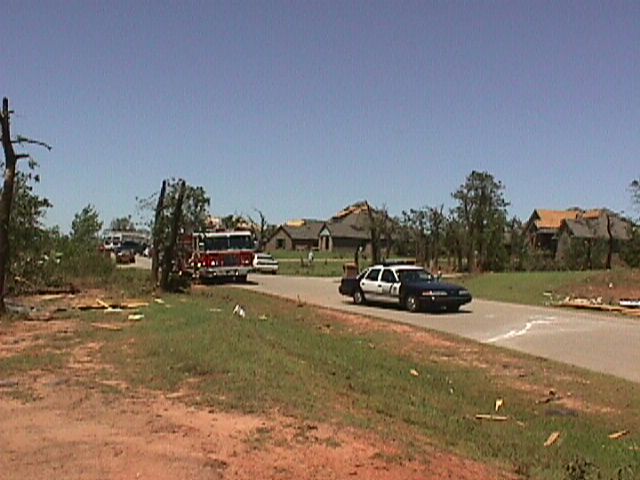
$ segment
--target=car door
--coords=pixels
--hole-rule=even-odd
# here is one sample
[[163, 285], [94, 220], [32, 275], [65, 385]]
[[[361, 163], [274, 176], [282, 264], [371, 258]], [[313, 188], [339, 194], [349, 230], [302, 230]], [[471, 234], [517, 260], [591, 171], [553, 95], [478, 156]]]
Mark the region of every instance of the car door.
[[380, 276], [380, 279], [377, 286], [379, 299], [381, 301], [389, 302], [393, 302], [397, 301], [397, 292], [398, 288], [393, 288], [398, 282], [395, 273], [390, 268], [384, 268]]
[[373, 267], [363, 277], [360, 282], [360, 287], [365, 296], [366, 299], [374, 301], [378, 300], [379, 295], [378, 292], [378, 286], [380, 274], [382, 269]]

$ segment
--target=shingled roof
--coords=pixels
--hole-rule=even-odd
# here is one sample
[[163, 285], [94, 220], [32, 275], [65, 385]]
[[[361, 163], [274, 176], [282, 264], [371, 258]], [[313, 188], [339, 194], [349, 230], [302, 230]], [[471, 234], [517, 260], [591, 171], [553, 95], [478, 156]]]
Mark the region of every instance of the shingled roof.
[[295, 240], [312, 240], [317, 239], [319, 234], [325, 223], [324, 221], [307, 219], [302, 219], [288, 222], [280, 226], [287, 234], [291, 238]]
[[[593, 239], [597, 238], [604, 239], [609, 237], [607, 229], [607, 217], [602, 209], [599, 216], [595, 217], [593, 215], [576, 219], [565, 220], [563, 228], [566, 228], [569, 233], [576, 238]], [[630, 224], [625, 220], [614, 214], [609, 214], [611, 233], [613, 238], [619, 240], [629, 240], [631, 237]]]

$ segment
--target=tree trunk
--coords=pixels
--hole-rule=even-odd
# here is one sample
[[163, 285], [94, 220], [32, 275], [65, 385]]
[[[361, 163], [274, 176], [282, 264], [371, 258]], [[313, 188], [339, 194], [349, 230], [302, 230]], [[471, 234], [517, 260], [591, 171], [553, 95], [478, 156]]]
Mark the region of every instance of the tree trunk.
[[160, 283], [160, 288], [164, 291], [168, 291], [170, 286], [169, 283], [169, 279], [174, 260], [175, 250], [182, 214], [182, 209], [186, 188], [186, 184], [184, 180], [180, 184], [179, 191], [175, 207], [172, 216], [172, 222], [169, 241], [164, 250], [163, 266], [162, 269]]
[[380, 261], [380, 249], [379, 232], [374, 217], [372, 210], [368, 202], [366, 202], [366, 206], [368, 215], [370, 232], [371, 242], [372, 260], [372, 264], [378, 264]]
[[161, 245], [161, 241], [160, 236], [162, 235], [161, 220], [161, 215], [164, 203], [164, 199], [166, 191], [166, 180], [164, 180], [161, 188], [155, 212], [155, 216], [153, 228], [152, 259], [152, 270], [151, 274], [154, 288], [158, 286], [159, 258], [159, 252]]
[[607, 254], [605, 268], [610, 271], [611, 267], [613, 250], [613, 243], [614, 241], [611, 226], [611, 220], [609, 215], [607, 214], [606, 218], [607, 222], [608, 245], [608, 249]]
[[5, 159], [5, 167], [3, 189], [0, 198], [0, 316], [6, 312], [5, 300], [6, 284], [10, 251], [9, 238], [9, 228], [11, 209], [13, 198], [17, 158], [11, 142], [8, 99], [4, 98], [0, 117], [2, 140]]

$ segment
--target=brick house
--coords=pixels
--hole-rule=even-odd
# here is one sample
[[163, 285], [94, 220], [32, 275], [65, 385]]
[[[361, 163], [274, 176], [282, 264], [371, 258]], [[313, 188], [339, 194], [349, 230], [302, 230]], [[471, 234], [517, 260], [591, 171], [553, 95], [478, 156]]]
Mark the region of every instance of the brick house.
[[319, 249], [320, 233], [325, 224], [325, 221], [306, 219], [287, 222], [279, 226], [265, 245], [265, 250], [269, 251], [280, 250], [300, 250]]

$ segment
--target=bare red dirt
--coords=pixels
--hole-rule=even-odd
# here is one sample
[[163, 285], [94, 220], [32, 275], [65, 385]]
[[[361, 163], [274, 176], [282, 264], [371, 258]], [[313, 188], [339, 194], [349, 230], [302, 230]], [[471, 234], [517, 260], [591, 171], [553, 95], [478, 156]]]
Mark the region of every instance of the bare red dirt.
[[[434, 449], [428, 461], [405, 461], [395, 445], [386, 444], [372, 434], [331, 425], [305, 423], [298, 419], [275, 414], [265, 417], [195, 408], [181, 403], [180, 396], [132, 389], [120, 380], [102, 381], [96, 373], [108, 367], [99, 363], [100, 343], [74, 341], [69, 349], [69, 360], [65, 367], [42, 371], [30, 371], [17, 378], [0, 378], [0, 476], [6, 480], [34, 478], [97, 479], [334, 479], [350, 478], [383, 479], [494, 479], [512, 477], [483, 464]], [[46, 322], [28, 322], [0, 323], [0, 358], [8, 358], [34, 346], [45, 348], [48, 340], [74, 337], [78, 324], [74, 319]], [[358, 319], [353, 319], [354, 328], [367, 328]]]

